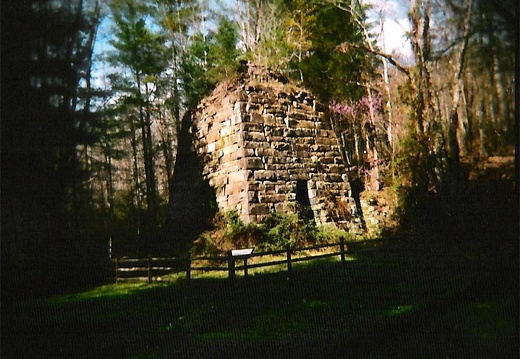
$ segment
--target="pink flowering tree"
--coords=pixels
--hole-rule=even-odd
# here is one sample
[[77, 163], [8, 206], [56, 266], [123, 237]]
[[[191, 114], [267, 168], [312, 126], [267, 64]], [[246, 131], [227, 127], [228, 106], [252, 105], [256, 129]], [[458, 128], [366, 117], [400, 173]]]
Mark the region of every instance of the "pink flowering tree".
[[381, 156], [381, 152], [385, 152], [388, 147], [386, 144], [386, 137], [378, 135], [386, 133], [384, 121], [381, 108], [382, 102], [382, 98], [380, 94], [373, 94], [368, 91], [368, 95], [351, 104], [334, 102], [330, 104], [329, 108], [331, 112], [331, 122], [337, 136], [343, 158], [347, 167], [351, 171], [355, 171], [360, 173], [365, 179], [365, 183], [370, 190], [378, 191], [379, 187], [379, 169], [382, 163]]

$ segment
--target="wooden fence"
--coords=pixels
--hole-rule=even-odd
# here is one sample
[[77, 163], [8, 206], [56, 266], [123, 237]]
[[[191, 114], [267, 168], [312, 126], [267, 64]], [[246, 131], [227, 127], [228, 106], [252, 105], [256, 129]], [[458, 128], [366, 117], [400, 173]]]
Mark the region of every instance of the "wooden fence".
[[[281, 250], [269, 251], [244, 255], [237, 251], [229, 251], [226, 256], [218, 256], [206, 257], [202, 256], [185, 258], [168, 257], [128, 258], [124, 257], [114, 259], [115, 265], [116, 283], [125, 281], [146, 280], [150, 283], [166, 275], [176, 273], [184, 273], [186, 279], [191, 279], [192, 272], [197, 271], [207, 272], [212, 271], [227, 272], [229, 280], [234, 280], [238, 271], [243, 271], [245, 277], [250, 269], [281, 265], [286, 266], [288, 275], [291, 276], [293, 263], [339, 256], [342, 263], [346, 262], [346, 253], [345, 242], [342, 237], [338, 243], [317, 245], [303, 248], [288, 248]], [[248, 263], [249, 259], [267, 256], [281, 256], [285, 258], [266, 262]], [[324, 253], [300, 256], [297, 254], [320, 249], [337, 249]]]

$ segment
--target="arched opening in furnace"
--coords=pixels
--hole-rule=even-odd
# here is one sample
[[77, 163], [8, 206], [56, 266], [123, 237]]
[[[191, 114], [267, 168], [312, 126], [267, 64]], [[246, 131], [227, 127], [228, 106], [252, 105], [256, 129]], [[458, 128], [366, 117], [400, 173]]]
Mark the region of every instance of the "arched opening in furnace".
[[314, 215], [312, 210], [309, 196], [308, 185], [308, 181], [304, 180], [298, 180], [296, 183], [296, 200], [299, 206], [299, 213], [302, 218], [309, 221], [314, 219]]

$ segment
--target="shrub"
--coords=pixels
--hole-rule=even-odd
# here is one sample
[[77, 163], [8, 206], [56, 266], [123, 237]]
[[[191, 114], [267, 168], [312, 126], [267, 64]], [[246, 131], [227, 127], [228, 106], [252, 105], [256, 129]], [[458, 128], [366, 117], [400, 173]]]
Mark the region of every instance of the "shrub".
[[291, 213], [270, 212], [260, 224], [249, 223], [245, 225], [236, 211], [218, 212], [213, 221], [214, 229], [203, 234], [194, 242], [192, 250], [193, 254], [215, 255], [223, 254], [232, 249], [243, 248], [254, 246], [261, 250], [267, 251], [285, 249], [288, 245], [292, 248], [310, 246], [316, 244], [320, 244], [337, 242], [340, 237], [351, 240], [352, 236], [349, 233], [332, 225], [317, 226], [314, 220], [306, 220], [297, 209]]
[[196, 255], [214, 255], [223, 254], [232, 249], [250, 247], [256, 245], [261, 235], [259, 231], [261, 229], [256, 225], [251, 223], [246, 225], [240, 218], [236, 210], [232, 210], [225, 212], [218, 212], [213, 219], [213, 229], [205, 232], [193, 243], [192, 253]]
[[215, 256], [219, 254], [219, 250], [215, 244], [212, 240], [211, 237], [206, 234], [202, 234], [195, 240], [191, 249], [191, 254], [196, 255]]
[[342, 236], [346, 240], [352, 239], [352, 235], [348, 232], [344, 230], [340, 229], [333, 225], [322, 225], [317, 227], [316, 236], [316, 244], [325, 244], [337, 242]]
[[274, 250], [286, 248], [287, 246], [294, 247], [300, 247], [315, 242], [316, 225], [312, 222], [306, 221], [300, 217], [298, 213], [283, 213], [271, 212], [262, 222], [259, 226], [263, 235], [260, 246], [267, 250]]

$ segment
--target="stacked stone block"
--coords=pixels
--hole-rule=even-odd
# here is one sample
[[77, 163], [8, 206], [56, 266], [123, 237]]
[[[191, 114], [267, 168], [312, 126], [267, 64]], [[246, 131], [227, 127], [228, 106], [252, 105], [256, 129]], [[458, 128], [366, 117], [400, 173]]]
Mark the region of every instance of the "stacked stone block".
[[289, 211], [292, 203], [296, 203], [296, 189], [298, 181], [303, 181], [307, 189], [307, 194], [317, 223], [325, 223], [331, 221], [324, 204], [331, 196], [347, 202], [355, 212], [355, 203], [349, 196], [349, 185], [335, 136], [324, 110], [316, 100], [305, 91], [277, 82], [258, 83], [250, 77], [217, 89], [212, 96], [202, 101], [195, 118], [198, 143], [197, 150], [204, 160], [204, 176], [215, 190], [219, 209], [236, 209], [245, 222], [258, 222], [271, 211], [284, 212]]

